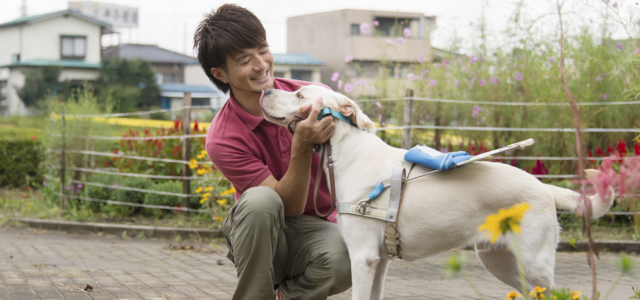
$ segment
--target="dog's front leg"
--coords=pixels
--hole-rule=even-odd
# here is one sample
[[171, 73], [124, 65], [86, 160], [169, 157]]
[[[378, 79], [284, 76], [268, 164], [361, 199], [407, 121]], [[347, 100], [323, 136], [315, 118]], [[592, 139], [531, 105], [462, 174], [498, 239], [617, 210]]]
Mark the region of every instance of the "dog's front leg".
[[386, 275], [391, 259], [386, 256], [382, 256], [382, 254], [376, 270], [373, 284], [372, 289], [372, 293], [370, 299], [375, 300], [382, 300], [383, 298], [384, 286]]
[[378, 266], [380, 262], [380, 258], [376, 251], [371, 251], [372, 249], [361, 248], [353, 252], [349, 248], [352, 268], [352, 299], [365, 300], [371, 299], [374, 280]]

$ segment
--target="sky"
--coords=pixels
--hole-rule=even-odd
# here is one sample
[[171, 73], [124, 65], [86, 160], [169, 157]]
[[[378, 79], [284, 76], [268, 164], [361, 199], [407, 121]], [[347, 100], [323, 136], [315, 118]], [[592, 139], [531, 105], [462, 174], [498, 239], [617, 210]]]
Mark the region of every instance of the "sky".
[[[432, 34], [432, 46], [447, 49], [454, 32], [468, 42], [478, 38], [477, 29], [480, 17], [484, 16], [488, 31], [495, 34], [488, 37], [495, 45], [503, 43], [504, 35], [496, 34], [509, 29], [509, 18], [514, 15], [517, 2], [523, 1], [524, 7], [523, 12], [532, 20], [538, 17], [542, 17], [537, 23], [543, 32], [553, 33], [558, 31], [558, 23], [555, 0], [361, 0], [329, 0], [313, 1], [291, 0], [236, 0], [235, 3], [251, 10], [262, 22], [267, 32], [267, 39], [273, 53], [286, 53], [286, 22], [288, 17], [334, 10], [352, 9], [417, 12], [436, 17], [438, 29]], [[139, 8], [139, 27], [134, 29], [116, 28], [120, 33], [119, 40], [123, 43], [154, 44], [164, 48], [189, 55], [193, 55], [193, 33], [204, 14], [227, 2], [222, 0], [103, 0], [99, 2], [130, 6]], [[635, 1], [621, 2], [614, 0], [565, 0], [564, 8], [567, 27], [575, 29], [579, 26], [601, 21], [604, 1], [610, 1], [609, 5], [615, 3], [621, 11], [634, 12], [638, 7]], [[35, 15], [65, 9], [69, 6], [65, 0], [26, 0], [27, 15]], [[23, 0], [0, 0], [0, 23], [19, 18]], [[118, 44], [118, 35], [110, 35], [103, 38], [103, 45]], [[614, 24], [615, 29], [614, 36], [623, 39], [626, 35], [622, 26]]]

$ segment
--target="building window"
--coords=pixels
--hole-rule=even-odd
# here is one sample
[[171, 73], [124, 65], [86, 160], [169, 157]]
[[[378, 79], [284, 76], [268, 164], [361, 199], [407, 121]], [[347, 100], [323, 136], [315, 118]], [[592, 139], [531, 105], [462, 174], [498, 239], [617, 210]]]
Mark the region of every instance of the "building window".
[[308, 70], [292, 70], [291, 73], [291, 78], [293, 79], [305, 81], [311, 81], [311, 76], [312, 72]]
[[12, 57], [11, 62], [14, 63], [19, 63], [20, 61], [20, 54], [16, 54], [12, 55]]
[[66, 59], [84, 59], [86, 55], [86, 37], [82, 36], [83, 37], [75, 36], [61, 36], [61, 58]]
[[360, 33], [360, 25], [358, 24], [351, 24], [351, 34], [354, 35], [359, 35]]
[[376, 31], [380, 32], [384, 36], [391, 36], [395, 37], [399, 36], [403, 36], [403, 32], [404, 28], [410, 28], [410, 24], [411, 20], [407, 19], [388, 18], [382, 17], [378, 17], [374, 20], [378, 21], [379, 25], [377, 26]]
[[280, 78], [284, 78], [285, 74], [284, 72], [278, 72], [274, 71], [273, 76], [276, 77]]

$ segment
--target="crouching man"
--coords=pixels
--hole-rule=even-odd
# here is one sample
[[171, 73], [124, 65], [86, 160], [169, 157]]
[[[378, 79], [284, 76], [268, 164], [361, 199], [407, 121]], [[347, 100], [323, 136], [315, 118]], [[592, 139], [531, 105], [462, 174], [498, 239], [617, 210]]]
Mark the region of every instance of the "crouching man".
[[236, 189], [236, 203], [224, 221], [222, 229], [229, 249], [228, 258], [234, 262], [239, 280], [233, 298], [234, 299], [325, 299], [330, 295], [340, 293], [351, 287], [351, 273], [349, 256], [335, 220], [335, 212], [324, 220], [315, 214], [312, 201], [315, 181], [321, 180], [317, 206], [324, 215], [330, 210], [331, 198], [324, 175], [315, 179], [315, 171], [320, 159], [312, 151], [313, 145], [323, 143], [331, 137], [335, 127], [331, 117], [317, 122], [320, 101], [302, 109], [311, 116], [296, 125], [296, 135], [291, 135], [286, 129], [267, 122], [263, 117], [260, 101], [261, 91], [266, 89], [297, 90], [302, 86], [315, 83], [273, 77], [274, 56], [269, 49], [264, 28], [256, 16], [248, 10], [235, 5], [226, 4], [206, 16], [198, 27], [194, 37], [198, 60], [206, 74], [219, 90], [230, 93], [230, 98], [217, 114], [208, 131], [205, 148], [215, 167], [220, 170]]

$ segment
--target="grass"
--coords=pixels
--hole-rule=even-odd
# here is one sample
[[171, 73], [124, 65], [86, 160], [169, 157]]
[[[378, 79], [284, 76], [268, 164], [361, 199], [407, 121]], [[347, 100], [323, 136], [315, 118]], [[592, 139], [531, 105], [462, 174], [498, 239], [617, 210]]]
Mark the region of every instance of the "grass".
[[166, 213], [159, 216], [154, 216], [139, 214], [135, 214], [129, 217], [119, 218], [106, 217], [99, 213], [86, 209], [81, 208], [76, 210], [72, 209], [61, 209], [57, 203], [43, 200], [38, 192], [28, 191], [25, 189], [12, 189], [0, 188], [0, 223], [5, 223], [10, 218], [26, 218], [45, 219], [67, 221], [83, 221], [124, 224], [129, 225], [140, 225], [160, 227], [190, 228], [213, 229], [219, 229], [221, 224], [212, 220], [210, 214], [200, 213], [194, 213], [187, 217], [179, 213]]
[[[61, 209], [57, 203], [51, 203], [42, 200], [38, 192], [30, 192], [24, 189], [0, 189], [0, 209], [5, 216], [0, 217], [0, 222], [5, 222], [10, 218], [16, 217], [59, 220], [74, 221], [78, 220], [72, 211]], [[220, 222], [214, 222], [209, 214], [193, 214], [189, 217], [176, 213], [163, 214], [162, 216], [150, 216], [138, 214], [123, 218], [112, 218], [104, 217], [97, 213], [90, 212], [88, 218], [85, 211], [82, 220], [86, 221], [132, 225], [142, 225], [160, 227], [219, 229]], [[612, 218], [607, 216], [593, 223], [593, 235], [595, 240], [613, 240], [636, 241], [640, 238], [631, 224], [620, 223], [619, 216], [617, 222], [611, 222]], [[562, 227], [561, 240], [566, 241], [573, 239], [577, 241], [587, 240], [582, 234], [582, 221], [570, 215], [564, 215], [558, 219]]]

